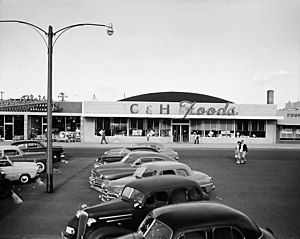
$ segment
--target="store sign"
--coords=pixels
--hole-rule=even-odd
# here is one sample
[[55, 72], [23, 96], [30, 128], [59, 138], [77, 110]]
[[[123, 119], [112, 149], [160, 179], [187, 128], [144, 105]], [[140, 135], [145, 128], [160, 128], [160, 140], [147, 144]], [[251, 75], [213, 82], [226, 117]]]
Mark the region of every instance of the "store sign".
[[[43, 112], [47, 111], [47, 100], [44, 95], [43, 97], [39, 95], [37, 99], [32, 95], [24, 95], [19, 99], [0, 100], [0, 111], [5, 111], [26, 112]], [[52, 111], [55, 112], [59, 111], [58, 103], [53, 103], [52, 106]]]
[[[185, 101], [181, 101], [179, 104], [179, 110], [178, 114], [183, 116], [183, 118], [185, 118], [189, 115], [217, 115], [221, 116], [226, 115], [237, 115], [238, 113], [235, 108], [236, 107], [229, 107], [229, 103], [227, 103], [222, 107], [218, 108], [214, 107], [197, 107], [197, 103], [195, 102]], [[171, 111], [171, 107], [168, 103], [167, 105], [160, 104], [158, 109], [151, 105], [143, 106], [145, 107], [140, 107], [139, 104], [135, 103], [130, 106], [130, 112], [133, 114], [145, 113], [146, 114], [151, 114], [153, 113], [153, 109], [159, 110], [159, 114], [170, 114], [170, 112], [174, 112], [175, 111]], [[176, 109], [178, 109], [178, 106], [176, 106]]]
[[235, 107], [233, 107], [229, 108], [229, 103], [226, 103], [224, 107], [219, 108], [211, 107], [207, 108], [203, 107], [195, 108], [196, 102], [185, 101], [181, 101], [183, 102], [180, 102], [180, 108], [179, 112], [180, 114], [184, 114], [184, 118], [188, 115], [235, 115], [239, 114], [235, 111]]
[[299, 117], [300, 119], [300, 113], [287, 113], [287, 117], [292, 117], [290, 118], [295, 117]]

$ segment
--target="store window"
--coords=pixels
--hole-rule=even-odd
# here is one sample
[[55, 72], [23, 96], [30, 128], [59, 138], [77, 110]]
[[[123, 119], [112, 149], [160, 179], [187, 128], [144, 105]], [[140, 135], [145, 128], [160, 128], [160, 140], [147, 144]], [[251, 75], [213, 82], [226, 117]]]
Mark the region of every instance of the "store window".
[[255, 137], [261, 138], [265, 138], [266, 136], [266, 122], [263, 120], [252, 120], [251, 123], [251, 128], [250, 137], [257, 138]]
[[163, 137], [167, 137], [171, 136], [171, 119], [162, 119], [161, 122], [161, 131], [160, 135]]
[[111, 123], [110, 127], [111, 131], [111, 136], [119, 135], [122, 136], [126, 136], [127, 134], [127, 118], [111, 118]]
[[14, 116], [14, 136], [16, 137], [18, 136], [21, 140], [24, 136], [24, 116], [23, 116], [18, 115]]
[[249, 120], [236, 120], [236, 137], [248, 137], [250, 136], [249, 125]]
[[150, 132], [150, 134], [152, 137], [156, 137], [159, 136], [159, 119], [146, 119], [147, 123], [147, 133]]
[[95, 135], [96, 135], [100, 136], [99, 131], [102, 129], [104, 129], [106, 134], [106, 136], [111, 136], [110, 123], [111, 118], [105, 117], [107, 118], [96, 118], [95, 121]]
[[32, 139], [37, 137], [43, 135], [42, 126], [42, 117], [40, 116], [31, 116], [30, 119], [30, 123], [29, 138], [31, 138]]
[[145, 120], [140, 118], [132, 118], [130, 119], [129, 120], [129, 135], [132, 136], [144, 136], [146, 135], [145, 124]]

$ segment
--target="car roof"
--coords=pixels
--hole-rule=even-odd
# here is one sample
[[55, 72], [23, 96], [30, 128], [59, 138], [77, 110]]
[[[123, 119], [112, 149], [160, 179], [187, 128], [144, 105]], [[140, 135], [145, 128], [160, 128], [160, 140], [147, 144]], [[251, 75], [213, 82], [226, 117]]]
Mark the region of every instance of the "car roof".
[[149, 149], [153, 151], [158, 151], [156, 149], [150, 146], [137, 145], [133, 145], [129, 146], [123, 147], [130, 150], [134, 149], [132, 150], [137, 149]]
[[1, 144], [0, 149], [19, 149], [19, 147], [15, 145], [2, 145]]
[[174, 175], [166, 175], [162, 177], [148, 177], [137, 180], [134, 180], [128, 183], [126, 186], [128, 186], [144, 192], [146, 189], [147, 193], [149, 193], [154, 192], [160, 190], [175, 188], [182, 187], [191, 186], [200, 187], [197, 182], [191, 179], [185, 178], [187, 177], [182, 177]]
[[234, 226], [242, 231], [246, 238], [259, 238], [262, 234], [258, 226], [248, 216], [241, 212], [228, 206], [219, 203], [209, 202], [202, 202], [183, 203], [175, 205], [170, 205], [152, 210], [154, 217], [168, 225], [173, 231], [175, 231], [180, 228], [180, 230], [196, 228], [202, 227], [217, 226]]
[[159, 170], [167, 169], [184, 168], [188, 168], [190, 167], [185, 164], [177, 161], [154, 161], [156, 162], [151, 162], [142, 164], [140, 167], [146, 168], [149, 169], [154, 169], [152, 170], [161, 169]]
[[159, 157], [167, 159], [171, 161], [176, 161], [175, 159], [169, 156], [159, 152], [149, 151], [150, 152], [146, 151], [136, 151], [134, 152], [130, 152], [127, 156], [133, 157], [137, 158], [145, 156], [150, 157], [156, 157], [160, 156]]
[[14, 145], [26, 143], [32, 143], [35, 142], [33, 143], [38, 142], [39, 144], [39, 141], [35, 140], [17, 140], [19, 141], [12, 142], [11, 145]]

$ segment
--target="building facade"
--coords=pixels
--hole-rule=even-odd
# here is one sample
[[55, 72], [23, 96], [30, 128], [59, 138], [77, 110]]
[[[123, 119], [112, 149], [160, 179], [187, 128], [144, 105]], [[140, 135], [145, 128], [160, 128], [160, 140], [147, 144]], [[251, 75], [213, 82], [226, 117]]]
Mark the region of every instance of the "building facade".
[[284, 109], [280, 109], [277, 114], [278, 116], [282, 116], [283, 118], [278, 120], [277, 124], [278, 126], [278, 132], [279, 142], [299, 142], [300, 144], [300, 101], [292, 103], [290, 102], [286, 104]]
[[[141, 95], [145, 97], [134, 97], [115, 102], [90, 101], [80, 102], [55, 102], [52, 107], [53, 123], [53, 139], [59, 141], [67, 141], [100, 142], [101, 138], [99, 130], [105, 130], [107, 142], [137, 142], [146, 140], [160, 142], [194, 142], [196, 135], [200, 137], [200, 143], [233, 143], [242, 138], [249, 144], [270, 144], [278, 142], [284, 138], [285, 132], [289, 132], [288, 117], [277, 112], [277, 106], [268, 100], [267, 104], [237, 104], [217, 98], [204, 95], [185, 93], [164, 92], [148, 95]], [[35, 99], [31, 97], [23, 98], [16, 100], [6, 100], [0, 102], [0, 138], [5, 141], [24, 139], [33, 139], [46, 140], [47, 118], [47, 104], [45, 99]], [[294, 138], [298, 138], [299, 124], [293, 125], [292, 130]], [[294, 117], [294, 111], [292, 119], [300, 117]]]

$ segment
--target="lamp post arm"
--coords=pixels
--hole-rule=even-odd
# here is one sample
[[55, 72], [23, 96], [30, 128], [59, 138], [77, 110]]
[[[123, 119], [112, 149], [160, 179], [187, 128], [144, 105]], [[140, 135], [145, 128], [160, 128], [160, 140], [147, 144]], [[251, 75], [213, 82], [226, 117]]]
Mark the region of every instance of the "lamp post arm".
[[44, 42], [45, 43], [47, 48], [48, 48], [48, 46], [46, 40], [41, 33], [45, 34], [45, 36], [48, 36], [48, 33], [46, 31], [39, 27], [35, 25], [28, 22], [16, 20], [0, 20], [0, 23], [17, 23], [31, 26], [42, 38]]
[[88, 23], [82, 23], [78, 24], [75, 24], [68, 26], [65, 27], [60, 29], [53, 33], [53, 35], [54, 37], [57, 33], [58, 35], [53, 43], [53, 47], [54, 46], [59, 37], [65, 32], [73, 28], [83, 26], [90, 26], [103, 27], [107, 27], [108, 29], [112, 29], [112, 24], [106, 25], [102, 24]]

